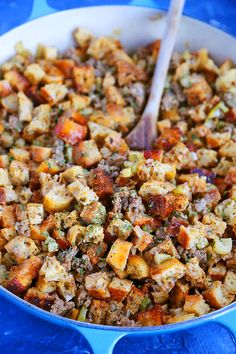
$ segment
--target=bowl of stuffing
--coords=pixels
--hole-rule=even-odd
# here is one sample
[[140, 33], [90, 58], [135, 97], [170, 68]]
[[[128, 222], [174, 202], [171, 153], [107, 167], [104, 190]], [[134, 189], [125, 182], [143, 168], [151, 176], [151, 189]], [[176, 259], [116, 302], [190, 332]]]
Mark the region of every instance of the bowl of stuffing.
[[235, 334], [236, 252], [234, 241], [236, 234], [236, 87], [236, 40], [225, 33], [191, 18], [183, 17], [165, 85], [157, 127], [158, 136], [151, 150], [133, 151], [126, 142], [126, 136], [139, 120], [148, 97], [153, 71], [165, 25], [166, 14], [149, 8], [125, 6], [99, 6], [65, 11], [37, 19], [9, 32], [1, 37], [0, 74], [0, 294], [24, 309], [48, 321], [78, 330], [89, 342], [94, 353], [111, 353], [117, 341], [124, 336], [158, 335], [217, 321]]

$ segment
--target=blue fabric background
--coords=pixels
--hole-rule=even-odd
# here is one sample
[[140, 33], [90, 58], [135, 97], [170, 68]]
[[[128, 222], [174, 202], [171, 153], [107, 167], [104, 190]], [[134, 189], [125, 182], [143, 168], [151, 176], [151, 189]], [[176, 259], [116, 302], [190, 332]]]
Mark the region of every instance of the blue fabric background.
[[[53, 325], [35, 317], [14, 306], [5, 299], [0, 298], [0, 354], [50, 354], [54, 353], [61, 354], [90, 354], [89, 344], [76, 332]], [[113, 354], [145, 354], [149, 353], [156, 354], [235, 354], [235, 347], [230, 335], [225, 329], [215, 324], [205, 326], [175, 334], [156, 336], [158, 337], [124, 338], [118, 343]], [[132, 1], [120, 0], [114, 1], [102, 0], [0, 0], [0, 35], [13, 28], [33, 18], [57, 11], [78, 7], [109, 4], [121, 4], [144, 5], [164, 9], [168, 7], [169, 0], [136, 0]], [[187, 0], [184, 13], [189, 16], [197, 18], [232, 34], [236, 36], [236, 0]]]

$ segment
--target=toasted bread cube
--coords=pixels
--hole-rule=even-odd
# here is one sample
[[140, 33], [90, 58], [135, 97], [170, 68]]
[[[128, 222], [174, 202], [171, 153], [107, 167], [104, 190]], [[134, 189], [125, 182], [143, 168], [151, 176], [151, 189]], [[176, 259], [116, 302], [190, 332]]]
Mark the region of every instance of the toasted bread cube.
[[30, 122], [32, 119], [33, 104], [29, 98], [22, 92], [20, 92], [18, 93], [19, 113], [19, 120], [23, 122]]
[[29, 80], [32, 85], [36, 85], [40, 83], [43, 79], [45, 76], [45, 72], [42, 67], [38, 64], [37, 63], [33, 63], [29, 65], [26, 68], [25, 73], [24, 71], [24, 76]]
[[236, 156], [236, 142], [235, 142], [232, 140], [231, 140], [227, 142], [219, 149], [219, 155], [224, 157], [235, 158]]
[[106, 209], [103, 205], [102, 203], [94, 201], [94, 202], [91, 203], [85, 206], [84, 207], [80, 215], [80, 216], [85, 224], [99, 224], [99, 225], [104, 223], [106, 216]]
[[142, 301], [144, 297], [144, 293], [136, 287], [133, 285], [131, 290], [126, 298], [126, 301], [125, 310], [129, 310], [133, 315], [137, 313], [139, 311], [141, 304]]
[[223, 218], [229, 225], [234, 226], [236, 223], [236, 201], [231, 199], [225, 199], [224, 201], [220, 203], [216, 206], [214, 211], [218, 216]]
[[127, 266], [127, 272], [132, 279], [143, 279], [148, 277], [150, 273], [148, 264], [146, 262], [141, 256], [137, 255], [130, 255], [128, 259]]
[[214, 239], [215, 235], [216, 234], [220, 236], [222, 236], [224, 233], [226, 229], [227, 225], [222, 219], [213, 213], [208, 213], [203, 216], [202, 222], [205, 226], [207, 231], [207, 238], [210, 239]]
[[195, 225], [186, 227], [183, 225], [180, 226], [180, 230], [178, 235], [177, 238], [178, 241], [184, 248], [189, 249], [196, 247], [199, 249], [201, 249], [207, 246], [208, 245], [208, 241], [206, 237], [207, 236], [205, 227], [204, 226], [201, 222], [197, 222]]
[[118, 269], [114, 268], [113, 268], [114, 273], [121, 279], [124, 279], [128, 277], [128, 275], [126, 271], [124, 270], [125, 271], [121, 270]]
[[91, 242], [95, 244], [101, 243], [103, 241], [104, 237], [104, 231], [102, 226], [98, 225], [89, 225], [86, 229], [85, 235], [84, 237], [84, 241], [87, 242]]
[[117, 87], [113, 86], [110, 86], [105, 89], [105, 95], [109, 103], [113, 103], [118, 105], [123, 106], [125, 105], [125, 102], [123, 97], [121, 93]]
[[217, 132], [208, 133], [206, 137], [207, 145], [208, 147], [213, 148], [217, 148], [223, 145], [228, 141], [230, 140], [231, 136], [230, 132], [221, 133]]
[[17, 234], [14, 226], [9, 226], [11, 227], [2, 228], [0, 231], [0, 236], [4, 238], [5, 240], [9, 241], [14, 238]]
[[150, 214], [156, 217], [160, 217], [160, 218], [164, 219], [170, 216], [172, 212], [176, 209], [174, 207], [175, 199], [175, 198], [173, 194], [170, 193], [164, 196], [162, 195], [154, 196], [150, 196], [148, 200], [148, 209]]
[[5, 248], [6, 243], [7, 245], [7, 240], [4, 238], [2, 234], [0, 234], [0, 251], [3, 251]]
[[92, 299], [91, 305], [89, 309], [89, 312], [92, 317], [92, 322], [96, 324], [104, 324], [105, 322], [106, 315], [109, 307], [109, 304], [105, 301], [100, 300]]
[[158, 121], [157, 124], [158, 131], [162, 134], [164, 131], [165, 130], [171, 128], [171, 123], [170, 119], [165, 119]]
[[9, 156], [7, 154], [4, 154], [0, 155], [0, 168], [3, 168], [4, 169], [9, 167]]
[[50, 106], [47, 104], [41, 104], [33, 110], [33, 118], [31, 122], [24, 128], [23, 134], [25, 138], [31, 140], [36, 136], [40, 135], [49, 131], [50, 123]]
[[180, 170], [186, 168], [190, 168], [195, 166], [195, 162], [194, 162], [192, 153], [190, 151], [186, 145], [181, 142], [179, 142], [174, 146], [173, 146], [171, 150], [165, 154], [164, 158], [164, 162], [173, 163], [177, 164], [176, 165], [177, 170]]
[[83, 205], [85, 205], [89, 204], [94, 201], [98, 201], [98, 198], [95, 192], [78, 180], [77, 180], [67, 186], [68, 191], [70, 192], [77, 201]]
[[107, 127], [100, 124], [94, 123], [96, 122], [88, 122], [88, 125], [90, 132], [91, 139], [96, 140], [94, 141], [99, 142], [104, 141], [104, 140], [106, 137], [107, 136], [113, 132], [115, 131]]
[[64, 267], [56, 258], [55, 256], [51, 257], [46, 257], [42, 266], [39, 272], [39, 275], [44, 276], [46, 281], [62, 281], [66, 279], [67, 279], [68, 275], [65, 268]]
[[117, 68], [118, 80], [118, 85], [120, 86], [124, 86], [129, 84], [135, 81], [145, 81], [146, 79], [146, 75], [143, 69], [139, 67], [132, 63], [122, 60], [118, 60], [116, 63]]
[[8, 171], [6, 169], [0, 168], [0, 186], [3, 186], [10, 185], [10, 179], [9, 181]]
[[72, 166], [61, 173], [60, 176], [65, 182], [70, 183], [74, 182], [74, 181], [79, 179], [80, 181], [84, 180], [85, 185], [86, 183], [85, 176], [83, 168], [80, 166]]
[[39, 253], [39, 250], [34, 241], [31, 239], [22, 235], [23, 236], [17, 236], [11, 239], [5, 246], [5, 248], [10, 255], [15, 259], [17, 263], [21, 263], [26, 259], [30, 257]]
[[67, 232], [67, 233], [66, 237], [68, 242], [73, 246], [80, 242], [81, 238], [82, 239], [86, 232], [86, 228], [87, 227], [76, 224], [78, 225], [75, 225], [71, 226]]
[[42, 204], [36, 203], [28, 203], [26, 207], [27, 207], [27, 212], [30, 224], [37, 225], [37, 224], [41, 224], [44, 218], [44, 209]]
[[227, 288], [222, 282], [217, 280], [210, 286], [210, 288], [203, 292], [203, 295], [205, 299], [209, 304], [212, 308], [219, 309], [228, 305], [234, 300], [234, 295], [229, 292]]
[[97, 273], [93, 273], [86, 276], [85, 279], [85, 287], [88, 292], [89, 295], [97, 299], [106, 299], [110, 297], [110, 293], [108, 289], [108, 286], [110, 282], [110, 280], [106, 272], [98, 272]]
[[217, 161], [217, 151], [209, 149], [202, 148], [197, 151], [198, 162], [197, 160], [197, 162], [199, 167], [212, 167], [216, 165]]
[[172, 324], [181, 322], [191, 320], [196, 316], [193, 313], [189, 314], [187, 314], [183, 312], [183, 313], [176, 315], [172, 316], [168, 316], [168, 318], [166, 323], [168, 324]]
[[75, 297], [76, 291], [77, 290], [76, 285], [74, 278], [72, 274], [69, 274], [67, 278], [63, 280], [60, 280], [57, 284], [57, 289], [60, 294], [65, 300], [66, 301], [70, 301], [71, 299]]
[[89, 93], [92, 88], [95, 82], [94, 67], [92, 66], [87, 65], [85, 66], [79, 67], [77, 66], [73, 68], [73, 76], [75, 83], [76, 89], [77, 87], [78, 92], [85, 93]]
[[212, 89], [204, 78], [203, 78], [198, 82], [194, 83], [191, 87], [184, 90], [185, 94], [186, 94], [188, 103], [190, 106], [194, 105], [194, 106], [202, 103], [202, 102], [210, 100], [212, 96]]
[[210, 308], [208, 304], [207, 305], [204, 299], [201, 295], [186, 295], [183, 310], [188, 313], [193, 313], [197, 316], [201, 316], [209, 312], [210, 310]]
[[42, 162], [40, 164], [37, 169], [38, 174], [39, 173], [43, 173], [41, 172], [47, 173], [53, 175], [58, 173], [64, 168], [59, 164], [58, 164], [56, 160], [52, 158], [49, 158], [49, 159]]
[[42, 292], [38, 289], [34, 287], [32, 288], [30, 288], [26, 293], [23, 299], [30, 303], [45, 310], [49, 311], [55, 300], [55, 294], [44, 293]]
[[7, 80], [0, 80], [0, 98], [1, 98], [5, 97], [11, 94], [12, 92], [12, 88], [10, 84]]
[[71, 204], [73, 200], [73, 198], [68, 192], [65, 186], [64, 185], [60, 185], [54, 187], [44, 196], [43, 205], [46, 211], [50, 213], [59, 212], [67, 209]]
[[142, 230], [140, 226], [135, 226], [133, 230], [135, 235], [134, 239], [133, 240], [134, 246], [141, 252], [143, 252], [153, 241], [153, 236], [147, 232]]
[[73, 147], [73, 159], [75, 164], [83, 166], [84, 168], [88, 168], [98, 163], [102, 158], [102, 156], [96, 144], [93, 140], [87, 140], [81, 142]]
[[209, 267], [207, 272], [209, 276], [210, 276], [212, 280], [222, 280], [224, 277], [226, 273], [226, 266], [221, 262], [220, 262], [215, 265], [212, 265]]
[[147, 159], [151, 159], [156, 160], [160, 162], [164, 161], [163, 160], [164, 151], [159, 149], [155, 149], [157, 150], [145, 150], [143, 153], [144, 158]]
[[56, 290], [57, 284], [55, 281], [50, 281], [46, 280], [44, 276], [40, 275], [37, 278], [36, 288], [41, 292], [46, 293], [50, 293]]
[[64, 99], [68, 92], [68, 90], [66, 86], [62, 84], [52, 83], [51, 83], [41, 87], [40, 91], [42, 95], [46, 100], [48, 102], [53, 105], [56, 104]]
[[227, 290], [230, 294], [236, 294], [236, 273], [230, 270], [228, 270], [226, 274], [223, 282]]
[[93, 37], [92, 33], [86, 29], [82, 28], [78, 28], [73, 32], [73, 36], [78, 45], [82, 48], [88, 46], [90, 42]]
[[96, 168], [91, 171], [88, 177], [88, 184], [96, 193], [99, 198], [104, 198], [108, 197], [113, 194], [113, 185], [111, 177], [103, 170], [100, 168]]
[[206, 177], [204, 176], [199, 177], [199, 175], [197, 174], [181, 174], [179, 177], [179, 182], [183, 183], [187, 182], [193, 194], [197, 193], [201, 193], [206, 192]]
[[186, 273], [186, 269], [184, 265], [178, 260], [174, 258], [170, 258], [172, 259], [167, 260], [159, 265], [150, 269], [150, 274], [152, 279], [156, 281], [159, 286], [164, 290], [169, 291], [173, 288], [177, 280], [182, 278], [185, 274]]
[[174, 190], [175, 186], [171, 183], [167, 182], [151, 181], [150, 181], [143, 183], [139, 191], [139, 195], [144, 199], [148, 199], [150, 195], [151, 196], [156, 196], [161, 195], [163, 196]]
[[87, 51], [87, 54], [91, 55], [94, 58], [98, 60], [104, 58], [105, 55], [114, 50], [117, 48], [117, 45], [114, 39], [109, 38], [100, 36], [102, 37], [100, 37], [92, 40]]
[[0, 187], [0, 204], [4, 205], [12, 202], [16, 202], [18, 201], [18, 197], [16, 193], [13, 189], [13, 186], [9, 185], [9, 186]]
[[29, 87], [29, 83], [27, 79], [18, 72], [17, 70], [13, 69], [8, 71], [4, 74], [4, 79], [6, 79], [10, 84], [10, 85], [18, 91], [24, 91]]
[[164, 324], [164, 313], [161, 306], [159, 305], [155, 305], [153, 308], [139, 312], [136, 316], [136, 320], [141, 323], [142, 326], [158, 326]]
[[170, 255], [172, 257], [178, 258], [179, 256], [177, 251], [171, 239], [167, 240], [165, 240], [158, 244], [158, 252]]
[[164, 305], [168, 301], [169, 297], [169, 293], [167, 291], [161, 290], [156, 290], [158, 291], [154, 291], [150, 294], [152, 294], [153, 300], [155, 304]]
[[16, 223], [14, 209], [12, 205], [8, 205], [10, 206], [3, 206], [1, 207], [0, 216], [0, 225], [3, 227], [10, 227], [15, 226], [15, 221]]
[[107, 249], [107, 244], [104, 242], [99, 242], [101, 243], [94, 244], [89, 246], [86, 251], [86, 255], [89, 257], [90, 261], [93, 266], [97, 264], [101, 259], [104, 255]]
[[118, 218], [113, 218], [108, 226], [106, 231], [112, 236], [114, 237], [118, 237], [119, 239], [126, 240], [130, 235], [133, 229], [132, 225], [129, 221], [120, 219]]
[[74, 122], [73, 120], [67, 118], [65, 119], [60, 119], [54, 129], [54, 132], [57, 137], [62, 140], [69, 144], [74, 145], [80, 142], [85, 139], [87, 132], [87, 127], [84, 125], [79, 124]]
[[13, 160], [10, 165], [9, 170], [11, 180], [12, 184], [16, 186], [29, 184], [28, 183], [29, 181], [29, 168], [26, 163], [19, 161]]
[[86, 108], [90, 105], [91, 101], [91, 98], [85, 95], [74, 94], [70, 94], [69, 97], [70, 97], [72, 109], [76, 112], [82, 110]]
[[115, 301], [119, 302], [123, 301], [126, 296], [128, 295], [131, 290], [132, 286], [132, 281], [125, 279], [123, 279], [123, 280], [116, 277], [112, 279], [112, 280], [108, 287], [108, 289], [111, 295], [111, 298]]
[[30, 148], [31, 158], [36, 162], [42, 162], [49, 159], [52, 153], [52, 148], [47, 147], [35, 146], [32, 145]]
[[11, 267], [8, 279], [4, 285], [7, 289], [17, 295], [19, 295], [27, 290], [31, 283], [33, 279], [37, 276], [42, 263], [41, 262], [40, 258], [36, 256], [32, 256], [21, 263], [20, 265]]
[[131, 247], [134, 245], [130, 242], [118, 239], [113, 243], [106, 259], [107, 262], [110, 266], [119, 270], [124, 270], [126, 266]]
[[191, 282], [192, 287], [202, 288], [203, 286], [203, 289], [205, 285], [206, 275], [204, 271], [199, 265], [199, 261], [197, 257], [193, 257], [195, 258], [192, 258], [187, 262], [185, 266], [186, 268], [186, 279]]
[[171, 305], [178, 308], [183, 306], [184, 304], [185, 299], [186, 295], [188, 295], [190, 287], [189, 287], [188, 283], [183, 282], [178, 280], [173, 288], [170, 293], [170, 299]]
[[22, 148], [18, 148], [14, 147], [15, 148], [10, 149], [9, 153], [14, 159], [18, 161], [25, 162], [29, 161], [30, 157], [30, 153], [26, 150]]
[[43, 48], [42, 54], [44, 59], [47, 60], [55, 60], [57, 57], [57, 48], [55, 47], [46, 46], [44, 47]]
[[72, 78], [72, 72], [75, 65], [75, 61], [71, 59], [56, 59], [58, 60], [54, 61], [54, 65], [63, 73], [66, 78]]
[[232, 238], [220, 238], [217, 236], [216, 236], [213, 241], [213, 245], [212, 248], [214, 252], [218, 254], [223, 256], [229, 254], [230, 254], [231, 250], [232, 250], [233, 244]]
[[18, 112], [18, 97], [16, 93], [13, 93], [7, 96], [2, 98], [1, 100], [1, 104], [3, 107], [7, 112], [17, 114]]

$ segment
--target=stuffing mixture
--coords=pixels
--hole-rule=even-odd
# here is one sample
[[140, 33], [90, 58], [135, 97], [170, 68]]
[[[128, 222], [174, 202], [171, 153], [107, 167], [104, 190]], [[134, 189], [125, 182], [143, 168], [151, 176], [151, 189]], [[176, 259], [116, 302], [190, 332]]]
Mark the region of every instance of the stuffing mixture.
[[89, 31], [80, 28], [74, 31], [75, 45], [62, 55], [55, 47], [39, 46], [35, 57], [18, 42], [16, 46], [16, 55], [0, 66], [0, 282], [8, 290], [42, 309], [79, 321], [118, 326], [143, 326], [168, 324], [192, 319], [228, 305], [235, 300], [236, 288], [236, 166], [236, 71], [230, 59], [217, 66], [206, 51], [174, 53], [166, 81], [159, 119], [157, 123], [158, 137], [150, 151], [131, 151], [125, 140], [127, 134], [138, 121], [148, 96], [154, 65], [160, 46], [160, 40], [129, 54], [118, 40], [106, 37], [95, 38]]

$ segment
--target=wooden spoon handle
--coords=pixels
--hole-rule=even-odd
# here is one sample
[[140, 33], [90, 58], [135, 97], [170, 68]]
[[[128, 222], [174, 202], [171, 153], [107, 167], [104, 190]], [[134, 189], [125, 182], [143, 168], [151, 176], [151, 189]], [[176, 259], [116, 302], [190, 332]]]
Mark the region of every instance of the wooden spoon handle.
[[158, 57], [153, 76], [149, 99], [139, 122], [129, 135], [126, 138], [131, 148], [148, 149], [150, 148], [157, 135], [157, 130], [156, 123], [166, 78], [172, 54], [176, 39], [178, 29], [185, 1], [186, 0], [172, 0], [170, 6], [167, 17], [166, 29], [162, 40]]

